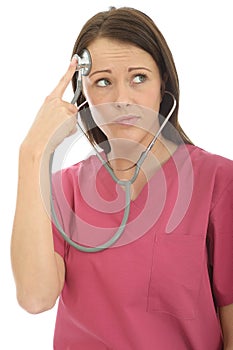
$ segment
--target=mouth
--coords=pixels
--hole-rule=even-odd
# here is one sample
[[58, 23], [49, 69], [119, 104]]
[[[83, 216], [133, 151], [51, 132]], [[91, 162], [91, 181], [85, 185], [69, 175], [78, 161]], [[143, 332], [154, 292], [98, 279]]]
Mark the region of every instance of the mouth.
[[131, 115], [124, 115], [126, 116], [122, 116], [114, 120], [115, 125], [116, 124], [129, 126], [134, 125], [136, 125], [137, 124], [140, 118], [139, 116]]

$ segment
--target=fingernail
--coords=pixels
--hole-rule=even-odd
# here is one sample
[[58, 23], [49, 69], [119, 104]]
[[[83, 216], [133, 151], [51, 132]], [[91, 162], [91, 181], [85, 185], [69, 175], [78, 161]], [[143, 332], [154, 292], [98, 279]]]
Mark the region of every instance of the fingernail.
[[78, 55], [76, 54], [72, 57], [71, 64], [73, 65], [77, 65], [78, 61]]

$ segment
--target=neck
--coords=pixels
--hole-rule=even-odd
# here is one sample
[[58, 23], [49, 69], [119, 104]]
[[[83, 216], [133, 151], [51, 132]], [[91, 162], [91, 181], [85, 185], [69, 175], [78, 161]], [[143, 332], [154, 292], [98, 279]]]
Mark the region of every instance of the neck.
[[[116, 148], [112, 147], [110, 154], [108, 154], [108, 162], [117, 177], [122, 180], [129, 180], [133, 176], [137, 162], [142, 152], [145, 151], [145, 147], [139, 145], [130, 151], [126, 148], [121, 147]], [[140, 172], [143, 172], [144, 176], [149, 179], [159, 167], [169, 159], [176, 149], [178, 147], [173, 142], [160, 138], [156, 142], [148, 154], [141, 167]]]

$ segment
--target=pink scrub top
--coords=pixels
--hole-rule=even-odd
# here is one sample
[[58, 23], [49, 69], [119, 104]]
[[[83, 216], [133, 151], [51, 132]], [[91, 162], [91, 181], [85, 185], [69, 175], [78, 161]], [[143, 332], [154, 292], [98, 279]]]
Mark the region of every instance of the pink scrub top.
[[[65, 284], [59, 300], [54, 339], [54, 350], [102, 350], [106, 349], [123, 350], [217, 350], [223, 349], [221, 329], [217, 311], [218, 307], [233, 303], [233, 161], [211, 154], [197, 147], [189, 145], [180, 145], [172, 156], [149, 180], [137, 198], [131, 202], [130, 215], [123, 235], [113, 247], [100, 252], [92, 253], [80, 252], [68, 244], [53, 225], [55, 251], [63, 257], [66, 268]], [[124, 189], [115, 183], [95, 155], [54, 175], [54, 201], [59, 219], [64, 230], [75, 241], [87, 246], [102, 244], [115, 233], [121, 222], [124, 210]]]

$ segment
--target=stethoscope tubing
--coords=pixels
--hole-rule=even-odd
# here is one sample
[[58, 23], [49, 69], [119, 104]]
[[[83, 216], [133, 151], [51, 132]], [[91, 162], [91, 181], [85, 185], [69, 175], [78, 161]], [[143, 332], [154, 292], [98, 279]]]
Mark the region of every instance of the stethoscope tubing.
[[[164, 121], [160, 127], [158, 131], [150, 143], [147, 147], [145, 151], [142, 152], [136, 164], [135, 170], [133, 176], [128, 180], [121, 180], [117, 178], [113, 170], [109, 165], [107, 161], [103, 158], [97, 149], [89, 140], [86, 134], [77, 120], [77, 124], [91, 145], [94, 149], [98, 158], [109, 173], [114, 181], [125, 188], [125, 206], [122, 221], [119, 227], [113, 236], [109, 240], [102, 244], [96, 247], [92, 247], [81, 245], [73, 241], [66, 233], [63, 229], [57, 217], [56, 212], [54, 206], [52, 192], [52, 168], [54, 153], [50, 156], [50, 187], [51, 185], [50, 193], [51, 193], [50, 197], [51, 217], [53, 222], [55, 226], [66, 242], [76, 249], [82, 252], [91, 253], [99, 252], [111, 247], [119, 240], [123, 233], [127, 224], [130, 212], [131, 196], [131, 186], [136, 180], [140, 170], [140, 168], [152, 148], [172, 115], [176, 107], [177, 102], [173, 94], [167, 91], [164, 92], [168, 94], [173, 98], [173, 105]], [[71, 102], [72, 104], [76, 103], [81, 91], [81, 78], [77, 80], [77, 88], [75, 92], [74, 96]], [[82, 105], [86, 103], [85, 102], [77, 108], [80, 109]]]
[[[71, 239], [69, 237], [63, 229], [57, 217], [57, 215], [54, 206], [52, 195], [51, 196], [50, 200], [51, 214], [52, 220], [59, 233], [60, 233], [67, 243], [68, 243], [73, 247], [82, 252], [89, 253], [93, 253], [101, 251], [106, 249], [114, 245], [119, 239], [122, 235], [124, 231], [129, 217], [131, 200], [130, 197], [131, 196], [130, 189], [131, 184], [132, 183], [128, 182], [124, 184], [125, 188], [125, 207], [123, 216], [122, 221], [118, 229], [114, 235], [107, 241], [101, 245], [94, 247], [90, 247], [78, 244]], [[50, 169], [52, 168], [53, 158], [53, 154], [50, 158]], [[50, 179], [51, 193], [52, 191], [52, 183], [51, 170], [50, 172]]]

